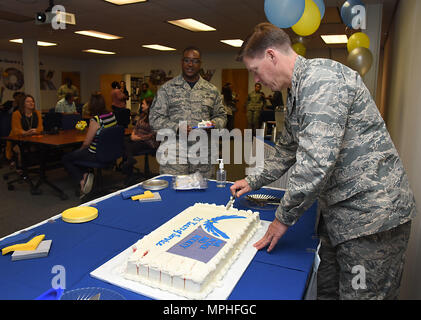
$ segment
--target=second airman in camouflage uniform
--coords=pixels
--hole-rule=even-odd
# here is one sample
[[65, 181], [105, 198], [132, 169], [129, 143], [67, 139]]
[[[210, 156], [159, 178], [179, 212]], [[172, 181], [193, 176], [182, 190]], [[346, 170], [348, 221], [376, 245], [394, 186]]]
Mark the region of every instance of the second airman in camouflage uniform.
[[[183, 51], [182, 64], [182, 74], [167, 82], [159, 89], [151, 107], [149, 119], [152, 127], [156, 132], [162, 129], [170, 129], [179, 137], [188, 136], [182, 134], [181, 130], [187, 130], [188, 133], [203, 120], [213, 122], [215, 128], [221, 129], [225, 127], [227, 118], [221, 95], [215, 86], [202, 78], [199, 74], [201, 63], [201, 55], [199, 49], [190, 46]], [[208, 144], [208, 152], [204, 157], [196, 159], [196, 164], [190, 162], [184, 163], [180, 159], [180, 153], [188, 153], [190, 148], [195, 142], [182, 141], [177, 137], [177, 144], [176, 148], [177, 152], [174, 163], [160, 163], [160, 173], [164, 174], [181, 175], [194, 173], [199, 170], [203, 176], [207, 178], [213, 178], [215, 160], [219, 154], [219, 149], [214, 149], [218, 151], [214, 156], [211, 153], [210, 139], [204, 142]], [[183, 150], [185, 147], [183, 142], [187, 143], [187, 150]]]
[[259, 83], [255, 83], [255, 90], [249, 93], [246, 103], [247, 118], [248, 128], [255, 130], [259, 128], [261, 113], [265, 105], [265, 97], [263, 92], [261, 92], [262, 85]]
[[[289, 37], [280, 29], [267, 22], [256, 26], [255, 32], [242, 49], [241, 56], [248, 69], [255, 73], [255, 79], [275, 90], [290, 88], [284, 130], [275, 147], [275, 155], [267, 159], [262, 173], [236, 182], [232, 188], [232, 192], [239, 190], [237, 195], [259, 188], [279, 178], [292, 166], [287, 190], [276, 212], [276, 218], [269, 227], [266, 234], [255, 246], [259, 249], [269, 245], [269, 252], [290, 226], [294, 224], [315, 200], [319, 201], [321, 214], [319, 229], [322, 245], [320, 250], [321, 262], [318, 274], [318, 299], [395, 299], [398, 295], [411, 221], [416, 212], [414, 197], [401, 161], [387, 130], [384, 122], [369, 92], [358, 73], [339, 63], [328, 59], [316, 59], [308, 60], [296, 54], [291, 48]], [[259, 39], [269, 36], [279, 40], [267, 45], [259, 45]]]

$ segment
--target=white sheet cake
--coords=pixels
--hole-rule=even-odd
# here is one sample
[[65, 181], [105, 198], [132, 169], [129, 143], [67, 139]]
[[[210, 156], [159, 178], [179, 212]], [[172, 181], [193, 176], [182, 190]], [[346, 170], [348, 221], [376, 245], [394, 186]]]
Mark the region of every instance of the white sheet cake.
[[231, 265], [236, 259], [241, 251], [259, 227], [260, 221], [258, 212], [240, 210], [233, 208], [227, 211], [223, 205], [197, 203], [193, 206], [189, 207], [169, 221], [140, 240], [132, 247], [133, 253], [129, 256], [124, 277], [131, 280], [138, 281], [152, 287], [156, 287], [192, 299], [203, 299], [217, 286]]

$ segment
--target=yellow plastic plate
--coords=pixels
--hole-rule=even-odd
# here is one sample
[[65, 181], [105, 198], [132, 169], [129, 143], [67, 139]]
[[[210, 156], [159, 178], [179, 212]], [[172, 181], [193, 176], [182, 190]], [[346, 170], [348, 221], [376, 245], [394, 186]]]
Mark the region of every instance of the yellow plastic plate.
[[87, 206], [82, 206], [80, 207], [76, 207], [70, 208], [62, 212], [62, 220], [69, 223], [81, 223], [90, 221], [95, 219], [98, 215], [98, 211], [96, 208]]

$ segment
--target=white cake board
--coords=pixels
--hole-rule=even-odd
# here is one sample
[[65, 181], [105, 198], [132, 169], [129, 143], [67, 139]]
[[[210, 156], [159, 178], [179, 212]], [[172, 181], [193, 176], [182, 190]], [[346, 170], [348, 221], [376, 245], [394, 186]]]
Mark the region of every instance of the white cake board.
[[[132, 246], [131, 246], [90, 273], [91, 276], [98, 279], [157, 300], [187, 300], [187, 298], [170, 292], [148, 286], [144, 284], [124, 278], [122, 272], [128, 257], [132, 252]], [[206, 296], [204, 300], [226, 300], [229, 296], [244, 272], [254, 257], [258, 250], [252, 245], [262, 238], [266, 232], [267, 228], [271, 222], [269, 221], [261, 221], [260, 226], [256, 232], [246, 245], [235, 262], [231, 266], [222, 280], [222, 286], [216, 288]]]

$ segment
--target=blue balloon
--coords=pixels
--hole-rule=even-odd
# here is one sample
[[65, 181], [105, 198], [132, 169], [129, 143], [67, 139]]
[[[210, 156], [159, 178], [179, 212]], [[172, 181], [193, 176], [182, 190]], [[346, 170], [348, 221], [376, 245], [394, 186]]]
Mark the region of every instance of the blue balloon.
[[365, 5], [362, 1], [358, 0], [348, 0], [342, 5], [341, 10], [341, 16], [344, 24], [348, 26], [350, 28], [352, 28], [352, 22], [353, 18], [357, 15], [357, 13], [353, 14], [352, 12], [352, 8], [357, 5], [363, 6], [365, 9]]
[[313, 0], [316, 4], [318, 7], [320, 12], [321, 18], [322, 19], [325, 13], [325, 5], [323, 0]]
[[305, 8], [305, 0], [265, 0], [264, 5], [264, 10], [267, 18], [269, 22], [280, 28], [289, 28], [298, 22], [302, 16]]

